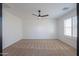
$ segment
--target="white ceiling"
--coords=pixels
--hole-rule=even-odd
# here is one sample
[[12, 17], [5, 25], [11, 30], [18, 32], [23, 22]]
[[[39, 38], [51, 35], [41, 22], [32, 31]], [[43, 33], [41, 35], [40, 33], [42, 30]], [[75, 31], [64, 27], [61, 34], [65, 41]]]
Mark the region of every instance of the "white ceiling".
[[[11, 4], [4, 4], [3, 7], [4, 7], [8, 10], [12, 12], [18, 16], [22, 18], [26, 18], [28, 16], [34, 14], [32, 13], [37, 14], [38, 14], [37, 11], [39, 10], [43, 11], [40, 13], [44, 14], [48, 14], [49, 16], [49, 18], [57, 18], [63, 15], [71, 10], [76, 8], [76, 4], [74, 3], [11, 3], [13, 4], [9, 3]], [[61, 10], [65, 7], [68, 7], [70, 9], [66, 10]]]

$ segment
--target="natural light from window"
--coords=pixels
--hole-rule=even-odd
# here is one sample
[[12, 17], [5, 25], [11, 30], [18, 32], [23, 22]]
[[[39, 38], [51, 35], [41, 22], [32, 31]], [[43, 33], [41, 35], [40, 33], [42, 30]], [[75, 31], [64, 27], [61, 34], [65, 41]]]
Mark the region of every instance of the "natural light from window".
[[71, 26], [72, 28], [71, 22], [71, 18], [64, 20], [64, 35], [71, 36], [71, 29], [72, 31]]
[[64, 35], [68, 36], [77, 37], [77, 17], [76, 16], [74, 17], [69, 18], [65, 20], [64, 21]]

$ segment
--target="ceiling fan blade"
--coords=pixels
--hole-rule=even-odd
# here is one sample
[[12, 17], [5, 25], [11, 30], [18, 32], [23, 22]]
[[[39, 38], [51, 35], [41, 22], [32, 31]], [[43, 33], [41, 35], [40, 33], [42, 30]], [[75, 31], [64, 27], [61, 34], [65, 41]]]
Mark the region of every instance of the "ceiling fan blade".
[[45, 17], [49, 15], [44, 15], [40, 17]]
[[37, 16], [39, 15], [33, 14], [31, 15]]

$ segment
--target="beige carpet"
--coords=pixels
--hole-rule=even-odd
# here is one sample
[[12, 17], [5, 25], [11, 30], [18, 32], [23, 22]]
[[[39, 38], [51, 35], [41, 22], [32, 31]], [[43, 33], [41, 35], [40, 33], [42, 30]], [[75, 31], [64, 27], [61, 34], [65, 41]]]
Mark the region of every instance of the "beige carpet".
[[3, 50], [4, 54], [5, 52], [4, 56], [70, 56], [74, 55], [75, 57], [76, 53], [76, 50], [70, 46], [64, 43], [59, 40], [56, 39], [52, 40], [54, 39], [50, 40], [52, 39], [47, 40], [43, 39], [44, 40], [40, 39], [36, 40], [37, 39], [32, 39], [28, 40], [30, 39], [26, 40], [28, 39], [24, 39], [22, 40], [21, 40], [10, 46]]

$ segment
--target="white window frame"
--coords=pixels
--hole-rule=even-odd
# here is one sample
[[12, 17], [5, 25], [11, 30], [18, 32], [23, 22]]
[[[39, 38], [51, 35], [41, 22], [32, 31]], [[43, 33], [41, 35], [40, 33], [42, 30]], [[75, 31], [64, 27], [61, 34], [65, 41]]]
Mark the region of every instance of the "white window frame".
[[[65, 23], [64, 25], [64, 35], [67, 36], [71, 36], [69, 37], [73, 36], [71, 37], [77, 37], [77, 34], [74, 36], [73, 28], [74, 30], [73, 23], [73, 17], [68, 18], [66, 20], [71, 18], [71, 30], [71, 35], [67, 35], [65, 32]], [[65, 22], [65, 20], [63, 21]], [[75, 17], [76, 17], [76, 16], [75, 15]], [[77, 20], [76, 19], [76, 21], [77, 21]], [[76, 25], [77, 25], [77, 24], [76, 23]], [[77, 28], [77, 27], [76, 26], [76, 28]], [[76, 31], [77, 31], [77, 30], [76, 29]]]
[[[70, 18], [68, 18], [64, 20], [64, 35], [67, 36], [72, 36], [72, 19]], [[69, 19], [71, 19], [71, 35], [68, 35], [65, 30], [66, 28], [67, 30], [66, 24], [65, 26], [65, 21]]]

